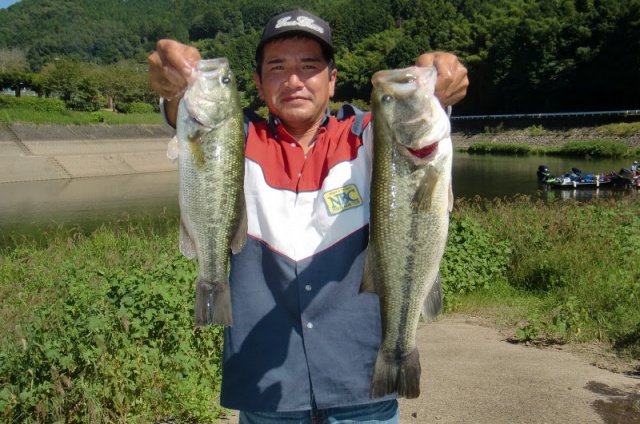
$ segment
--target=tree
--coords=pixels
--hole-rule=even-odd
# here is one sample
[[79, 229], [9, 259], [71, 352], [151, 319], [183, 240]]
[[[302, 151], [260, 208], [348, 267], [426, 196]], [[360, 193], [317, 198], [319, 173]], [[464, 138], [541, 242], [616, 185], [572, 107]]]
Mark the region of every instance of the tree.
[[0, 73], [11, 72], [26, 72], [28, 69], [28, 65], [24, 51], [22, 49], [16, 48], [9, 49], [1, 48], [0, 51]]
[[78, 88], [83, 75], [82, 65], [78, 63], [69, 61], [64, 59], [60, 59], [47, 63], [44, 67], [41, 73], [46, 92], [58, 94], [65, 103], [69, 103], [74, 95], [78, 92]]
[[108, 107], [115, 111], [117, 101], [126, 102], [154, 102], [157, 98], [150, 89], [147, 76], [148, 68], [147, 64], [142, 64], [132, 61], [121, 61], [111, 65], [96, 67], [94, 73], [97, 88], [107, 100]]
[[358, 99], [369, 100], [371, 92], [371, 76], [377, 71], [386, 68], [387, 55], [391, 52], [402, 38], [404, 32], [400, 29], [394, 29], [372, 35], [354, 46], [352, 50], [342, 52], [336, 59], [336, 64], [339, 71], [339, 76], [336, 87], [336, 101]]
[[12, 71], [6, 72], [0, 72], [0, 89], [10, 89], [14, 91], [16, 97], [21, 97], [21, 91], [23, 87], [28, 87], [31, 75], [24, 72]]

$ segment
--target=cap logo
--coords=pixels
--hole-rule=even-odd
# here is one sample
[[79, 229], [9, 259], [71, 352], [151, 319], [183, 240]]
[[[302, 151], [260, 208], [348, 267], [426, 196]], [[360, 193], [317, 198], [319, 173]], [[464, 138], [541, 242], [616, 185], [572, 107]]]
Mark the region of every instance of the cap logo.
[[308, 17], [302, 16], [298, 16], [296, 21], [292, 21], [292, 16], [288, 16], [278, 20], [275, 26], [276, 30], [278, 28], [292, 26], [296, 26], [308, 28], [323, 34], [324, 32], [323, 28], [315, 23], [314, 19]]

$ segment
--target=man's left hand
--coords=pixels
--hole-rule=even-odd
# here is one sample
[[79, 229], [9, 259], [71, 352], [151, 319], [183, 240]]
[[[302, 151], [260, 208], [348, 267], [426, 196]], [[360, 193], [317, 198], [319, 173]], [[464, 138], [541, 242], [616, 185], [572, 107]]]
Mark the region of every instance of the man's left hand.
[[421, 55], [416, 61], [416, 66], [424, 67], [435, 66], [438, 73], [435, 89], [435, 94], [444, 108], [451, 106], [463, 99], [466, 95], [469, 82], [467, 75], [467, 70], [458, 59], [456, 55], [445, 52], [429, 52]]

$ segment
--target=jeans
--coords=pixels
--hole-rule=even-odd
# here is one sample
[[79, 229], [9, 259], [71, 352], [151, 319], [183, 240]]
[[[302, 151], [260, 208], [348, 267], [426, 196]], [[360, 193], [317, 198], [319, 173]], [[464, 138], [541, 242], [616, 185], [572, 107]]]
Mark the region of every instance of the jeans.
[[275, 412], [250, 412], [240, 411], [239, 418], [239, 424], [357, 424], [397, 424], [399, 419], [399, 410], [397, 400], [390, 400], [349, 407], [343, 407], [324, 409], [316, 409], [305, 411]]

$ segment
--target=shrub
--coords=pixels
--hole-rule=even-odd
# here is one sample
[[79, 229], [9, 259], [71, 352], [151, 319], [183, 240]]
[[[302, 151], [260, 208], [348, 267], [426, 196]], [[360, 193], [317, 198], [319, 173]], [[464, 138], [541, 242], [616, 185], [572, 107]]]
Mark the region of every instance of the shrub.
[[619, 158], [627, 155], [629, 149], [626, 143], [620, 141], [600, 140], [589, 140], [585, 141], [573, 141], [566, 144], [557, 150], [558, 154], [573, 156], [596, 157], [604, 157]]
[[449, 296], [468, 293], [481, 289], [505, 280], [507, 268], [510, 258], [511, 251], [507, 243], [497, 240], [495, 236], [472, 218], [458, 218], [451, 216], [448, 239], [443, 259], [441, 263], [441, 275], [445, 301], [450, 301]]
[[62, 100], [49, 98], [27, 97], [17, 97], [0, 95], [0, 109], [6, 108], [24, 109], [41, 112], [62, 112], [66, 110], [65, 104]]
[[93, 112], [101, 110], [101, 104], [97, 101], [73, 100], [67, 103], [67, 107], [72, 110], [76, 111]]
[[60, 234], [43, 246], [22, 246], [3, 252], [0, 261], [0, 293], [4, 306], [0, 314], [0, 422], [150, 422], [167, 416], [196, 421], [210, 421], [222, 411], [215, 407], [219, 393], [222, 335], [222, 328], [215, 326], [197, 329], [193, 327], [193, 286], [197, 273], [196, 263], [183, 257], [176, 249], [177, 230], [171, 229], [164, 233], [140, 226], [124, 229], [100, 229], [87, 236], [75, 231]]
[[[522, 339], [536, 338], [540, 333], [558, 340], [576, 339], [609, 341], [638, 359], [638, 324], [640, 320], [640, 264], [636, 258], [640, 247], [640, 203], [635, 195], [616, 200], [595, 198], [586, 203], [570, 201], [531, 201], [526, 195], [510, 200], [485, 201], [476, 205], [457, 202], [453, 213], [464, 218], [465, 222], [478, 222], [480, 227], [490, 230], [491, 239], [508, 243], [510, 252], [505, 275], [510, 287], [522, 296], [533, 297], [539, 300], [527, 316], [529, 323], [519, 334]], [[474, 245], [483, 232], [476, 235], [470, 232], [471, 241], [464, 239], [459, 243]], [[451, 235], [459, 233], [455, 226]]]

